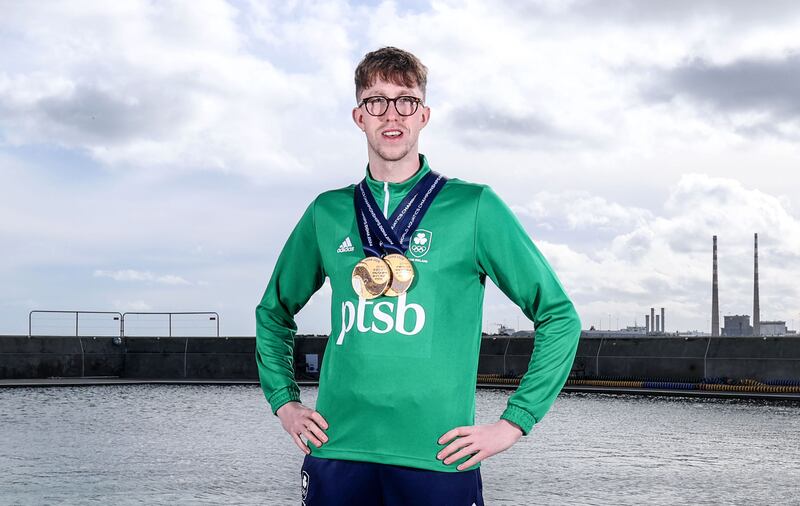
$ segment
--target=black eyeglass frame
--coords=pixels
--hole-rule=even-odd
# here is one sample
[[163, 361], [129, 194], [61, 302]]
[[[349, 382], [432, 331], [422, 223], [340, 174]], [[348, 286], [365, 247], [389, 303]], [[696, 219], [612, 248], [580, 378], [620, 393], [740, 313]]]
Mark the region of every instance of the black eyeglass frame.
[[[423, 104], [423, 100], [417, 97], [404, 95], [393, 98], [378, 95], [364, 98], [361, 102], [358, 103], [357, 107], [365, 106], [365, 111], [372, 116], [377, 117], [384, 115], [388, 111], [389, 106], [393, 104], [398, 115], [405, 117], [413, 116], [419, 108], [419, 106]], [[368, 101], [373, 99], [382, 99], [386, 101], [386, 108], [379, 114], [373, 114], [366, 105]], [[396, 101], [401, 99], [410, 99], [414, 104], [414, 110], [409, 114], [402, 114], [397, 107], [397, 103]]]

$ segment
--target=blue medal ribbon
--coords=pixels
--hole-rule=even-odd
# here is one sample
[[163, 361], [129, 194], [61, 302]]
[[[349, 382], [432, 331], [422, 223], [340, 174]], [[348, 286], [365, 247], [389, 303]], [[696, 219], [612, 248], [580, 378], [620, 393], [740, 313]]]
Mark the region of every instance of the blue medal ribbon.
[[448, 179], [443, 175], [430, 171], [417, 182], [388, 219], [383, 215], [367, 184], [366, 178], [356, 185], [354, 193], [354, 202], [358, 227], [365, 255], [381, 257], [386, 254], [396, 253], [404, 255], [409, 246], [411, 235]]

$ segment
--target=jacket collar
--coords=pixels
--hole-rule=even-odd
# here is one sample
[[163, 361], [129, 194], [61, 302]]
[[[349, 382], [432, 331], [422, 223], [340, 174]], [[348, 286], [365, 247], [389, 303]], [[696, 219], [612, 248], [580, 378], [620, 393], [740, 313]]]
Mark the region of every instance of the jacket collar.
[[[431, 170], [429, 166], [426, 158], [423, 154], [419, 154], [420, 167], [413, 176], [402, 182], [396, 183], [388, 182], [388, 189], [393, 201], [395, 196], [403, 196], [409, 192], [417, 183], [421, 178]], [[386, 183], [373, 178], [367, 164], [366, 173], [366, 178], [368, 186], [377, 200], [383, 197]]]

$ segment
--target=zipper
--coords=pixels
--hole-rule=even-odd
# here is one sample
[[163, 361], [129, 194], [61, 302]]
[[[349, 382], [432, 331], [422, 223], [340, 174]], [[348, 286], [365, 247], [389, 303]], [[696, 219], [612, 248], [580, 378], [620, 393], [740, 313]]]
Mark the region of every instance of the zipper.
[[383, 210], [384, 216], [388, 219], [389, 197], [389, 184], [388, 182], [384, 182], [384, 203]]

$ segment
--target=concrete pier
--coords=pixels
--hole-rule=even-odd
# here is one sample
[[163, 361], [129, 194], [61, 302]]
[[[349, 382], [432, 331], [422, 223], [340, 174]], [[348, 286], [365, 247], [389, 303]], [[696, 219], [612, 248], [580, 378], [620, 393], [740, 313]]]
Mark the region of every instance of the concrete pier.
[[[0, 384], [25, 380], [45, 380], [52, 378], [93, 381], [204, 382], [258, 382], [255, 360], [255, 337], [122, 337], [0, 336]], [[757, 381], [800, 380], [800, 337], [710, 337], [694, 338], [672, 337], [619, 337], [615, 338], [582, 338], [573, 365], [571, 379], [616, 378], [695, 382], [708, 378], [748, 379]], [[478, 373], [515, 377], [526, 372], [535, 343], [534, 338], [519, 338], [503, 336], [488, 336], [481, 339]], [[297, 336], [295, 342], [294, 364], [297, 381], [316, 382], [328, 340], [325, 336]]]

